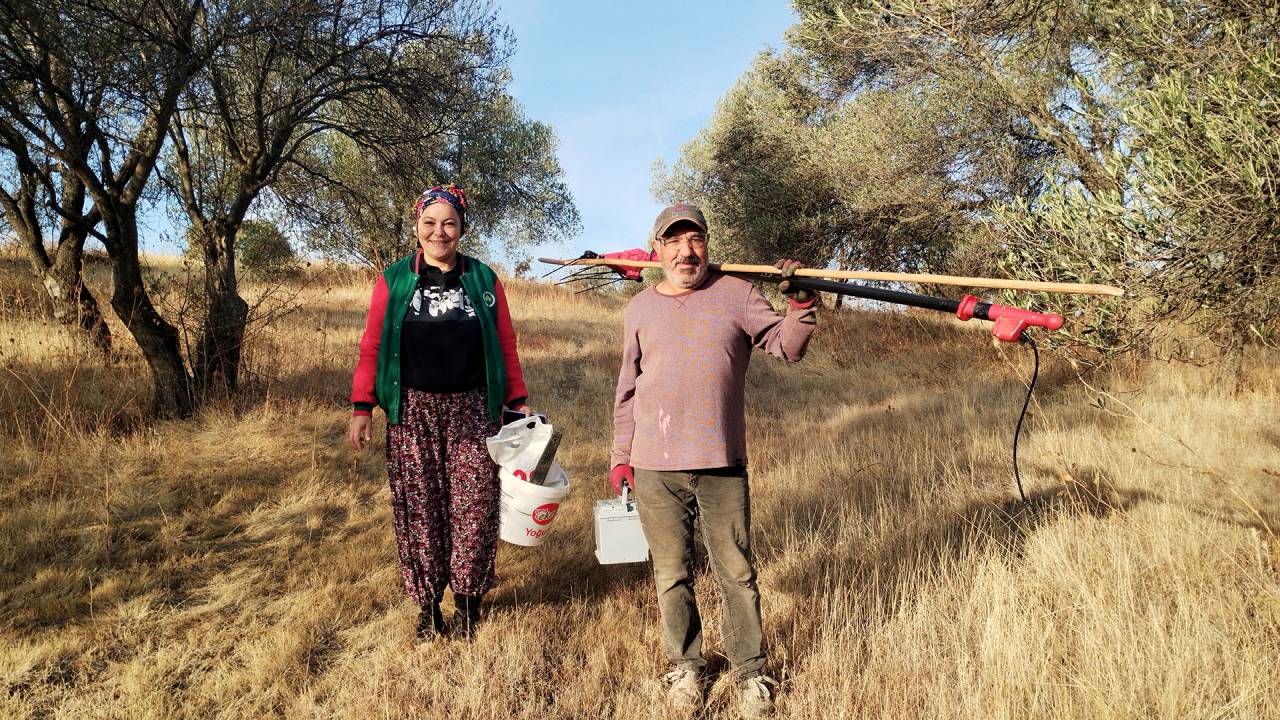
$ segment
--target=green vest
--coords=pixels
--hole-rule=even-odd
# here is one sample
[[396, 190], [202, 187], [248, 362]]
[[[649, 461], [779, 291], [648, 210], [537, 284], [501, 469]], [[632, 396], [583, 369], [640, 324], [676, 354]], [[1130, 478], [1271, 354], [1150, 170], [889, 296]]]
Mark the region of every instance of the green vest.
[[[379, 350], [375, 383], [375, 396], [386, 414], [389, 424], [398, 424], [402, 394], [400, 386], [400, 364], [401, 332], [404, 318], [418, 283], [418, 275], [413, 266], [416, 253], [389, 266], [383, 273], [388, 287], [388, 295]], [[491, 420], [499, 420], [507, 392], [507, 375], [504, 354], [498, 338], [496, 276], [493, 270], [479, 260], [459, 254], [459, 262], [463, 263], [462, 283], [464, 291], [481, 324], [487, 388], [487, 410]]]

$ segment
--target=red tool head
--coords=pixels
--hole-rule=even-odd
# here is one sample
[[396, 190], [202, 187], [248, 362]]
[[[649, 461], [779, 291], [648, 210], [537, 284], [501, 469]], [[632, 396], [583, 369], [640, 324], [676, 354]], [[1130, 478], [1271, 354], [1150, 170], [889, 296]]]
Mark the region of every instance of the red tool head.
[[995, 322], [991, 334], [1002, 341], [1015, 342], [1019, 340], [1023, 331], [1032, 326], [1055, 330], [1060, 329], [1065, 321], [1061, 315], [1040, 313], [1009, 306], [981, 303], [977, 297], [967, 294], [960, 302], [956, 315], [962, 320], [968, 320], [974, 316]]
[[[600, 254], [599, 258], [644, 261], [657, 261], [656, 253], [637, 248], [617, 252]], [[628, 267], [608, 265], [609, 268], [628, 280], [640, 281], [643, 268]]]
[[1064, 320], [1062, 316], [1057, 314], [1042, 314], [1018, 308], [998, 305], [992, 305], [988, 312], [989, 319], [994, 321], [992, 332], [994, 336], [1003, 341], [1014, 342], [1018, 341], [1023, 331], [1028, 327], [1033, 326], [1041, 327], [1051, 330], [1057, 330], [1063, 326]]

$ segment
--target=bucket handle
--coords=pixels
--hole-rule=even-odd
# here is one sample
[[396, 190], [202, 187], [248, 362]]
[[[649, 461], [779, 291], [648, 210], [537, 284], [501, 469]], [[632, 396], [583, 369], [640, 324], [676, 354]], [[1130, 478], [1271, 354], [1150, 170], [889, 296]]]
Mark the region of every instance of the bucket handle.
[[629, 484], [624, 481], [622, 484], [622, 492], [621, 496], [624, 509], [629, 513], [632, 509], [631, 504], [633, 504], [628, 497], [630, 489]]
[[529, 415], [517, 417], [507, 422], [506, 417], [512, 416], [520, 414], [515, 411], [510, 410], [504, 407], [503, 410], [503, 425], [507, 425], [524, 421], [529, 421], [529, 424], [525, 425], [525, 429], [533, 429], [537, 423], [548, 423], [547, 416], [543, 413], [533, 413]]

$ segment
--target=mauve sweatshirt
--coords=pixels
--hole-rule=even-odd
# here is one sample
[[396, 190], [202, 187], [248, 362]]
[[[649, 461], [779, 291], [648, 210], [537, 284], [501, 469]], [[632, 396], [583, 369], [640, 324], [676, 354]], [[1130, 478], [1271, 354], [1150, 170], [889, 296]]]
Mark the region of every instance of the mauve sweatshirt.
[[816, 324], [813, 303], [791, 303], [785, 316], [778, 315], [756, 287], [747, 281], [713, 272], [701, 286], [679, 295], [665, 296], [651, 287], [634, 296], [625, 310], [623, 356], [616, 389], [614, 412], [614, 437], [610, 467], [623, 463], [648, 470], [693, 470], [747, 465], [744, 403], [745, 377], [753, 346], [791, 363], [801, 360]]

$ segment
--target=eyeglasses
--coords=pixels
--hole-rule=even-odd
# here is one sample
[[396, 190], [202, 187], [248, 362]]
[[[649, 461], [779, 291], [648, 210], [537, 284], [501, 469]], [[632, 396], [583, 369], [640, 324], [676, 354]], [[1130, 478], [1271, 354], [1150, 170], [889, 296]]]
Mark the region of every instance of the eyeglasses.
[[707, 235], [698, 234], [673, 237], [660, 237], [656, 240], [665, 248], [678, 246], [682, 242], [687, 241], [690, 246], [694, 248], [698, 248], [705, 247], [709, 239]]

